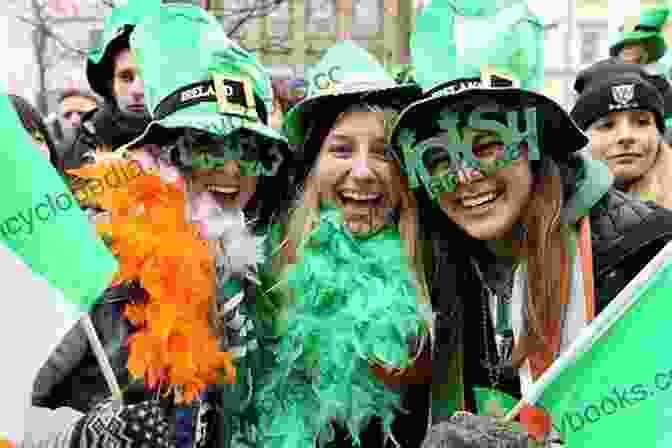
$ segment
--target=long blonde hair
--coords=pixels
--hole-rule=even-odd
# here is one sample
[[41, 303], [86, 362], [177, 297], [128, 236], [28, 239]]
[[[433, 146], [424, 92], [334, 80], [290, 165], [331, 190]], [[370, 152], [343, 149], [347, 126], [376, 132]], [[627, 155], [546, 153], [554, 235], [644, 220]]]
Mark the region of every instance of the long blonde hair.
[[[281, 230], [280, 244], [272, 258], [272, 272], [276, 278], [281, 278], [285, 272], [291, 265], [300, 262], [298, 252], [300, 245], [307, 241], [309, 236], [319, 223], [320, 198], [315, 171], [319, 158], [316, 156], [313, 168], [305, 180], [299, 200], [289, 212], [284, 226]], [[409, 188], [407, 177], [401, 174], [401, 165], [397, 163], [395, 176], [400, 182], [400, 196], [401, 200], [398, 209], [398, 227], [401, 239], [405, 244], [411, 272], [415, 278], [419, 305], [430, 305], [429, 291], [426, 279], [423, 260], [424, 246], [418, 238], [419, 234], [419, 223], [417, 203], [415, 197]], [[354, 105], [347, 109], [338, 116], [334, 123], [346, 113], [364, 110], [379, 113], [383, 116], [386, 126], [395, 119], [399, 112], [389, 109], [383, 109], [366, 105]], [[288, 291], [283, 287], [285, 294], [289, 297]]]

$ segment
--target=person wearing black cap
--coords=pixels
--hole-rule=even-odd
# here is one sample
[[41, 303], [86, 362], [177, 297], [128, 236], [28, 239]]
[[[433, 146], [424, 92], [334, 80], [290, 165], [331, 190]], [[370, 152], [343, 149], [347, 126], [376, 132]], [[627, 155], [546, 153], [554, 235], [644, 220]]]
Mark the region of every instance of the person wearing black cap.
[[114, 9], [106, 21], [101, 45], [89, 54], [86, 69], [87, 79], [93, 91], [104, 99], [104, 104], [83, 116], [82, 123], [71, 147], [64, 153], [63, 160], [66, 169], [79, 168], [95, 151], [115, 149], [138, 137], [145, 129], [151, 120], [145, 105], [143, 84], [129, 48], [129, 39], [138, 17], [132, 9], [122, 7]]
[[[647, 74], [637, 65], [614, 63], [610, 61], [601, 61], [580, 73], [575, 83], [575, 89], [579, 95], [571, 115], [578, 125], [590, 138], [590, 151], [593, 158], [605, 161], [616, 179], [616, 186], [623, 191], [653, 201], [667, 208], [672, 208], [672, 185], [668, 177], [672, 167], [672, 151], [663, 139], [666, 129], [665, 125], [666, 91], [662, 92], [657, 79]], [[662, 86], [669, 91], [669, 86]]]

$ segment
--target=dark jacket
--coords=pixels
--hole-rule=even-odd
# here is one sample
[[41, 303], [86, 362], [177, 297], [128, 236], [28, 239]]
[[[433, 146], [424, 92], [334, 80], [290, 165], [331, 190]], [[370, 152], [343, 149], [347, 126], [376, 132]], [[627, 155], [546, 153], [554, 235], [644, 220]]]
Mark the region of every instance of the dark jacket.
[[142, 133], [150, 122], [149, 118], [133, 118], [123, 115], [115, 104], [107, 102], [100, 108], [94, 109], [82, 117], [82, 123], [70, 148], [65, 150], [62, 161], [65, 169], [74, 169], [80, 167], [86, 159], [88, 153], [104, 147], [110, 151], [130, 142]]
[[[67, 334], [40, 371], [34, 384], [33, 405], [55, 409], [61, 407], [70, 407], [89, 415], [81, 420], [69, 438], [75, 442], [103, 430], [95, 425], [95, 407], [110, 398], [110, 392], [97, 360], [81, 326], [77, 325]], [[178, 429], [178, 440], [186, 438], [192, 440], [188, 445], [196, 448], [209, 447], [229, 447], [233, 437], [245, 431], [240, 429], [239, 421], [254, 421], [254, 417], [247, 415], [250, 411], [245, 398], [253, 388], [243, 371], [253, 365], [261, 370], [268, 361], [264, 356], [267, 342], [255, 329], [248, 338], [257, 339], [259, 349], [240, 359], [237, 368], [238, 379], [235, 387], [215, 385], [209, 387], [203, 399], [195, 401], [192, 405], [178, 408], [170, 404], [169, 399], [162, 400], [161, 407], [165, 409], [169, 419]], [[156, 396], [145, 389], [143, 381], [131, 382], [127, 368], [128, 354], [127, 341], [135, 330], [123, 316], [124, 306], [129, 303], [138, 303], [144, 300], [144, 292], [140, 287], [118, 286], [107, 289], [101, 301], [90, 313], [94, 325], [124, 395], [124, 405], [130, 405], [149, 402]], [[245, 282], [246, 299], [240, 307], [246, 307], [245, 315], [249, 315], [255, 301], [255, 287], [249, 282]], [[182, 428], [190, 428], [189, 434], [179, 434]], [[262, 325], [256, 324], [252, 327], [259, 330]]]
[[[619, 191], [611, 189], [592, 209], [590, 215], [592, 235], [596, 306], [598, 313], [635, 277], [672, 238], [672, 211], [666, 210], [650, 202], [645, 203], [637, 200]], [[467, 355], [465, 362], [465, 386], [467, 406], [474, 411], [475, 405], [473, 396], [470, 392], [473, 386], [490, 387], [488, 372], [480, 361], [485, 358], [482, 329], [474, 325], [463, 328], [464, 351]], [[465, 302], [464, 318], [467, 323], [479, 320], [485, 294], [474, 294]], [[516, 397], [520, 397], [520, 387], [515, 370], [509, 369], [505, 382], [498, 387]], [[487, 319], [488, 325], [489, 346], [494, 348], [494, 331], [491, 323], [491, 319]], [[466, 271], [464, 280], [479, 283], [472, 271]], [[496, 352], [490, 355], [496, 359]]]
[[[34, 383], [32, 400], [33, 405], [55, 409], [61, 407], [69, 407], [85, 413], [96, 404], [109, 396], [109, 390], [87, 337], [81, 325], [76, 325], [68, 333], [41, 369]], [[129, 353], [125, 344], [133, 329], [128, 321], [123, 318], [123, 309], [127, 303], [142, 299], [142, 290], [125, 286], [118, 286], [107, 289], [98, 303], [89, 314], [120, 386], [132, 401], [141, 401], [144, 390], [141, 384], [129, 387], [130, 380], [126, 367]]]

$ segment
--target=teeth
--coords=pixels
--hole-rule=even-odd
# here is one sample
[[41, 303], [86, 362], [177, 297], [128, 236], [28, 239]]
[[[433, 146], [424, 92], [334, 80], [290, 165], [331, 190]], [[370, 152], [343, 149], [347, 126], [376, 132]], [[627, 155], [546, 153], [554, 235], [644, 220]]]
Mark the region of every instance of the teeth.
[[379, 199], [382, 195], [379, 193], [371, 193], [347, 192], [342, 192], [342, 196], [349, 199], [360, 201], [369, 201]]
[[239, 192], [239, 188], [229, 187], [222, 187], [215, 185], [208, 185], [207, 184], [206, 189], [211, 192], [215, 192], [227, 194], [234, 194]]
[[461, 201], [464, 207], [475, 207], [483, 204], [490, 201], [494, 200], [498, 195], [493, 192], [482, 195], [467, 198], [463, 198]]

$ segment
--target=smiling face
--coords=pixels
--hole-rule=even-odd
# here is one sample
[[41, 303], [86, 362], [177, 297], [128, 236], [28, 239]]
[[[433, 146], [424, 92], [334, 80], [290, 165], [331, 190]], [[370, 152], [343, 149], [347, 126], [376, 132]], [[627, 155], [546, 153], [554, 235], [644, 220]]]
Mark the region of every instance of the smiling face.
[[354, 111], [343, 114], [337, 121], [322, 145], [317, 162], [316, 178], [321, 202], [334, 204], [343, 211], [345, 225], [355, 235], [363, 236], [378, 231], [385, 225], [388, 214], [399, 206], [401, 199], [401, 176], [398, 164], [387, 155], [384, 131], [383, 112]]
[[588, 131], [592, 156], [596, 159], [605, 161], [616, 178], [623, 183], [631, 183], [644, 176], [653, 166], [657, 157], [660, 138], [653, 113], [646, 111], [628, 111], [612, 112], [593, 124]]
[[222, 166], [212, 169], [197, 169], [193, 170], [191, 178], [195, 194], [206, 192], [211, 193], [219, 206], [225, 209], [243, 209], [256, 192], [257, 182], [257, 177], [253, 176], [245, 176], [241, 175], [240, 162], [236, 160], [227, 160], [222, 163]]
[[[439, 205], [446, 215], [472, 237], [481, 240], [489, 241], [505, 238], [519, 219], [531, 197], [533, 181], [529, 162], [522, 151], [523, 156], [505, 167], [494, 170], [486, 177], [477, 169], [465, 169], [460, 171], [455, 191], [441, 193], [438, 199]], [[473, 138], [472, 153], [480, 162], [491, 163], [496, 160], [503, 147], [502, 139], [494, 131], [465, 128], [463, 132]], [[452, 169], [450, 160], [442, 160], [428, 167], [432, 176], [444, 174], [448, 170]]]

